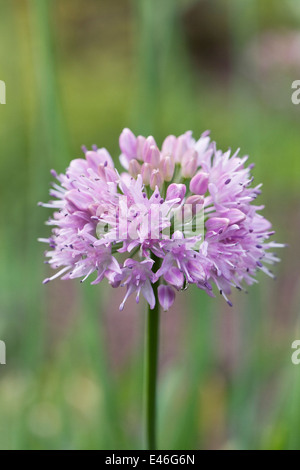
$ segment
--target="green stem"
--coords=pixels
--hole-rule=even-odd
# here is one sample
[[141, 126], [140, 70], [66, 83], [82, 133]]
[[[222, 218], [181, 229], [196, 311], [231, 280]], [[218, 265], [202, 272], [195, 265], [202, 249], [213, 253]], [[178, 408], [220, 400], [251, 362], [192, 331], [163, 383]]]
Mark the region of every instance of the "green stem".
[[[153, 310], [148, 309], [146, 327], [145, 367], [145, 397], [146, 441], [146, 446], [147, 450], [156, 450], [156, 411], [157, 406], [156, 402], [157, 392], [158, 351], [159, 349], [159, 318], [160, 310], [158, 298], [158, 292], [159, 282], [156, 282], [153, 286], [154, 293], [156, 302]], [[151, 257], [155, 262], [154, 267], [158, 269], [162, 261], [154, 256]]]

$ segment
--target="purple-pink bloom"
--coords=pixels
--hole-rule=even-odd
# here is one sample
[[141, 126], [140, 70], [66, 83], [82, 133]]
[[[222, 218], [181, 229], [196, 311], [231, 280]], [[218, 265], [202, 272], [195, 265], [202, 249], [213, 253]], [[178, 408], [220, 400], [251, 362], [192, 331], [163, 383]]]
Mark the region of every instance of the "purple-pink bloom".
[[[271, 223], [259, 213], [264, 207], [255, 203], [261, 191], [261, 185], [253, 186], [252, 166], [247, 166], [247, 157], [217, 150], [216, 144], [211, 142], [207, 131], [196, 141], [190, 131], [178, 137], [168, 135], [160, 150], [153, 137], [136, 136], [128, 129], [124, 129], [120, 137], [121, 163], [125, 170], [121, 175], [116, 169], [112, 158], [106, 149], [84, 150], [85, 158], [73, 160], [64, 174], [51, 173], [57, 180], [50, 192], [52, 200], [43, 206], [53, 209], [54, 213], [47, 223], [52, 227], [51, 237], [40, 240], [50, 245], [46, 253], [47, 261], [57, 272], [43, 282], [46, 283], [58, 277], [65, 279], [81, 278], [82, 282], [93, 275], [92, 284], [96, 284], [105, 279], [115, 288], [125, 287], [126, 291], [120, 310], [130, 295], [134, 293], [137, 303], [142, 295], [153, 309], [155, 305], [154, 284], [159, 282], [158, 300], [165, 311], [174, 303], [176, 293], [193, 284], [211, 296], [215, 296], [214, 285], [231, 306], [229, 297], [232, 287], [242, 289], [245, 284], [251, 285], [256, 282], [255, 275], [260, 270], [273, 277], [267, 266], [279, 261], [273, 250], [284, 245], [269, 240], [274, 234], [271, 228]], [[179, 229], [176, 224], [183, 213], [189, 214], [188, 220], [184, 218]], [[203, 216], [201, 231], [197, 226], [199, 210]]]

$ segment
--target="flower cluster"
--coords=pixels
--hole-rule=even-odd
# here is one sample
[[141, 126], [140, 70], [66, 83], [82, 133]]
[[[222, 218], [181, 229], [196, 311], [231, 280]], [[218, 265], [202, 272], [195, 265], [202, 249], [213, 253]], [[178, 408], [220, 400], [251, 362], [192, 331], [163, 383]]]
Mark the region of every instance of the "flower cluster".
[[[272, 235], [271, 223], [258, 213], [263, 207], [252, 203], [260, 193], [260, 186], [252, 186], [251, 165], [246, 166], [247, 157], [218, 150], [206, 131], [196, 142], [190, 131], [178, 137], [168, 135], [160, 149], [153, 137], [135, 136], [128, 128], [120, 135], [121, 163], [125, 171], [119, 174], [107, 149], [95, 147], [90, 151], [83, 147], [85, 158], [73, 160], [65, 173], [59, 175], [51, 171], [60, 184], [53, 184], [50, 194], [53, 199], [43, 206], [55, 209], [54, 215], [47, 223], [53, 227], [50, 239], [39, 239], [50, 245], [50, 250], [46, 252], [47, 262], [59, 272], [44, 281], [46, 283], [60, 276], [64, 279], [82, 278], [82, 282], [95, 272], [92, 284], [96, 284], [106, 278], [112, 287], [126, 286], [126, 294], [120, 309], [131, 294], [135, 293], [137, 302], [142, 294], [152, 309], [155, 305], [153, 283], [159, 283], [158, 292], [159, 301], [164, 310], [168, 310], [174, 301], [176, 292], [186, 288], [190, 284], [194, 284], [209, 295], [214, 296], [214, 284], [230, 306], [229, 296], [232, 287], [243, 290], [243, 282], [251, 286], [259, 269], [273, 276], [266, 266], [279, 260], [271, 250], [282, 245], [269, 240]], [[195, 224], [200, 213], [202, 222], [201, 228]], [[181, 225], [177, 223], [184, 212]]]

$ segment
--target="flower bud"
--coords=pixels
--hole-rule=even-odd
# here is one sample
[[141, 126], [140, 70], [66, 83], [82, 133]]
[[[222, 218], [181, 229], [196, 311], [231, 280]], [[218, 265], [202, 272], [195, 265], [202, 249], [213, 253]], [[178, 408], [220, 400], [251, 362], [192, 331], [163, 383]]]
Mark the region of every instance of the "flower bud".
[[150, 186], [153, 191], [154, 191], [156, 187], [161, 188], [163, 184], [164, 180], [162, 175], [159, 170], [155, 169], [152, 172], [150, 179]]
[[207, 192], [209, 179], [209, 175], [206, 173], [202, 171], [200, 171], [193, 177], [190, 183], [190, 191], [195, 194], [199, 195], [203, 195]]
[[153, 145], [153, 146], [150, 147], [144, 155], [144, 160], [145, 162], [150, 164], [155, 168], [157, 168], [159, 166], [160, 160], [160, 153], [158, 147]]
[[173, 157], [166, 155], [168, 156], [163, 157], [160, 163], [160, 165], [159, 167], [161, 172], [164, 179], [164, 180], [168, 182], [172, 180], [174, 174], [175, 168], [175, 164], [172, 158]]
[[174, 286], [176, 289], [180, 289], [183, 287], [184, 281], [184, 276], [182, 272], [180, 271], [178, 267], [174, 266], [167, 270], [164, 275], [164, 279], [170, 284]]
[[121, 134], [120, 137], [119, 142], [120, 148], [123, 154], [124, 154], [129, 158], [135, 158], [136, 156], [136, 138], [134, 134], [127, 128], [125, 128]]
[[180, 203], [182, 201], [186, 193], [186, 186], [183, 184], [179, 184], [173, 183], [168, 187], [167, 191], [166, 200], [180, 199]]
[[142, 161], [143, 159], [143, 151], [146, 140], [146, 138], [142, 136], [138, 136], [137, 138], [136, 145], [136, 155], [137, 159]]
[[197, 169], [197, 154], [194, 149], [190, 149], [185, 152], [181, 163], [182, 167], [181, 171], [184, 178], [191, 178], [195, 173]]
[[174, 135], [169, 135], [164, 141], [162, 145], [162, 154], [165, 155], [173, 155], [173, 151], [176, 144], [177, 139], [176, 138]]
[[129, 167], [128, 171], [131, 176], [135, 178], [140, 174], [141, 170], [141, 166], [136, 159], [131, 159], [129, 163]]
[[142, 165], [141, 172], [142, 177], [144, 185], [148, 185], [150, 184], [150, 180], [153, 169], [153, 168], [149, 163], [145, 163]]
[[174, 150], [174, 158], [176, 163], [182, 162], [181, 161], [186, 150], [187, 150], [186, 139], [184, 135], [178, 137]]
[[158, 288], [158, 296], [159, 302], [162, 307], [164, 311], [166, 311], [173, 305], [175, 298], [175, 293], [171, 286], [164, 285], [160, 285]]
[[156, 147], [157, 146], [155, 140], [152, 136], [149, 136], [144, 142], [142, 155], [142, 159], [144, 162], [151, 163], [148, 161], [149, 157], [148, 155], [152, 146]]
[[181, 162], [184, 154], [188, 149], [190, 147], [191, 141], [191, 137], [192, 133], [189, 131], [184, 134], [178, 137], [176, 141], [176, 143], [173, 150], [173, 155], [176, 163], [177, 163]]

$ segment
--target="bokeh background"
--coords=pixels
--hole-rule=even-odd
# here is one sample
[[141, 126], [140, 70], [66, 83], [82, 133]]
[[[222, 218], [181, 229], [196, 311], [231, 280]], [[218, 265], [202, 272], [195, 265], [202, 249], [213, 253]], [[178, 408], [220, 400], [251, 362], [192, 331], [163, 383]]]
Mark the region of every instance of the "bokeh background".
[[168, 134], [193, 130], [196, 137], [208, 128], [222, 150], [240, 148], [256, 165], [254, 172], [256, 181], [264, 183], [261, 202], [266, 204], [265, 215], [273, 221], [277, 241], [290, 243], [281, 253], [282, 263], [276, 267], [277, 282], [260, 275], [259, 284], [249, 289], [249, 294], [234, 293], [232, 310], [220, 299], [211, 299], [194, 289], [178, 297], [175, 307], [161, 318], [161, 351], [159, 383], [159, 448], [167, 449], [300, 449], [300, 368], [291, 363], [291, 343], [300, 337], [298, 321], [300, 300], [300, 216], [299, 207], [300, 185], [300, 108], [291, 103], [291, 82], [300, 78], [300, 0], [113, 0], [0, 0], [0, 79], [7, 83], [7, 105], [0, 105], [0, 260], [0, 337], [7, 345], [7, 366], [0, 366], [0, 449], [140, 449], [142, 445], [144, 307], [129, 301], [124, 312], [117, 311], [123, 293], [104, 285], [94, 287], [74, 281], [56, 281], [43, 287], [42, 281], [49, 273], [43, 262], [43, 247], [36, 238], [48, 236], [47, 210], [37, 207], [37, 201], [48, 201], [50, 168], [63, 172], [71, 159], [81, 155], [81, 144], [105, 146], [118, 159], [118, 137], [123, 127], [131, 127], [135, 133], [153, 134], [159, 143]]

